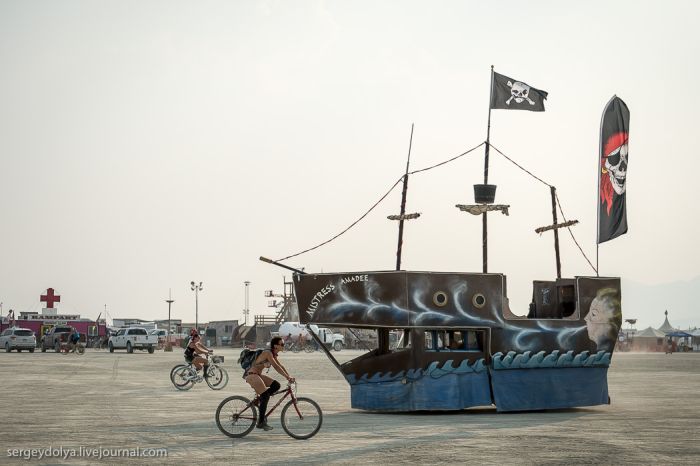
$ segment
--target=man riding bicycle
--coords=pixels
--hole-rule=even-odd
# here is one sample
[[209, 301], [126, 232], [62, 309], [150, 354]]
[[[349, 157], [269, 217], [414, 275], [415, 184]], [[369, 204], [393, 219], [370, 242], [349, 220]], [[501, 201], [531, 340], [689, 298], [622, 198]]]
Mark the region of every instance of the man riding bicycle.
[[281, 385], [275, 380], [268, 376], [262, 374], [262, 370], [271, 366], [281, 375], [286, 378], [289, 383], [293, 383], [295, 380], [279, 361], [277, 356], [279, 352], [283, 351], [285, 343], [281, 337], [277, 336], [272, 338], [270, 345], [270, 350], [266, 350], [262, 352], [245, 372], [243, 377], [246, 381], [256, 392], [259, 396], [260, 400], [259, 411], [259, 418], [256, 427], [268, 431], [274, 429], [266, 423], [266, 417], [267, 407], [270, 396], [280, 389]]
[[192, 329], [190, 336], [190, 340], [185, 350], [184, 354], [186, 362], [194, 365], [197, 371], [198, 371], [204, 368], [204, 377], [208, 376], [207, 372], [208, 366], [208, 359], [199, 355], [206, 355], [213, 352], [201, 343], [201, 337], [195, 329]]

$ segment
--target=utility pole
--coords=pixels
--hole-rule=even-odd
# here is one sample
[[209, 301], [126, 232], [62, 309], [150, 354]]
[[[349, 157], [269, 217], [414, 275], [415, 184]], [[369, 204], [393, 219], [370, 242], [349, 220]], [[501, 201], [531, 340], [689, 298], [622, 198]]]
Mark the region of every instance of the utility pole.
[[191, 281], [191, 290], [195, 292], [196, 307], [195, 328], [197, 332], [199, 332], [198, 321], [198, 292], [202, 290], [203, 288], [203, 282], [200, 281], [198, 285], [193, 281]]
[[169, 297], [166, 301], [168, 304], [168, 321], [167, 342], [164, 350], [167, 352], [172, 352], [171, 331], [171, 305], [174, 301], [171, 296], [171, 289], [169, 289]]
[[247, 321], [249, 313], [249, 286], [251, 283], [250, 281], [246, 281], [244, 282], [245, 288], [245, 308], [243, 312], [244, 316], [244, 326], [247, 326]]

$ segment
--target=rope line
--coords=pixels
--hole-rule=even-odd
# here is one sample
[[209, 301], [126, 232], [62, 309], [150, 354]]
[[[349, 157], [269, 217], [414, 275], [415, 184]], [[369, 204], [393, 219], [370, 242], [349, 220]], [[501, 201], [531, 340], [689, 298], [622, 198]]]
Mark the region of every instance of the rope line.
[[[597, 270], [593, 265], [585, 253], [575, 237], [570, 227], [567, 227], [567, 231], [568, 230], [574, 242], [583, 256], [596, 274], [597, 276], [598, 272]], [[562, 207], [557, 193], [555, 195], [556, 202], [563, 219], [566, 223], [567, 220]]]
[[414, 174], [430, 170], [451, 162], [459, 158], [464, 156], [477, 149], [487, 143], [483, 142], [478, 145], [452, 158], [434, 165], [421, 169], [413, 171], [407, 174]]
[[[551, 188], [553, 186], [539, 178], [523, 167], [511, 159], [493, 145], [489, 144], [492, 148], [509, 161], [528, 174], [534, 178], [547, 186]], [[596, 274], [598, 273], [597, 270], [590, 261], [575, 237], [572, 230], [570, 226], [568, 226], [567, 229], [573, 240], [576, 245], [583, 256]], [[564, 222], [568, 222], [564, 213], [559, 199], [558, 194], [555, 194], [555, 199]]]
[[329, 239], [315, 246], [291, 255], [276, 260], [279, 262], [292, 258], [311, 251], [316, 249], [334, 240], [342, 235], [348, 231], [367, 216], [374, 208], [381, 203], [402, 180], [405, 177], [402, 175], [381, 198], [368, 210], [359, 218], [349, 226], [345, 229], [336, 235]]
[[396, 186], [403, 180], [405, 176], [430, 170], [451, 162], [472, 152], [486, 143], [484, 141], [478, 145], [456, 156], [432, 166], [410, 172], [405, 175], [402, 175], [386, 193], [368, 210], [359, 218], [344, 230], [331, 238], [315, 246], [291, 255], [276, 260], [279, 262], [298, 256], [316, 249], [324, 245], [329, 243], [347, 232], [362, 220], [387, 197]]
[[[409, 172], [399, 178], [380, 199], [373, 204], [364, 214], [342, 231], [331, 238], [317, 245], [294, 254], [278, 259], [277, 263], [298, 256], [316, 249], [333, 241], [348, 231], [360, 222], [382, 202], [406, 176], [425, 172], [449, 163], [469, 154], [487, 143], [483, 142], [476, 146], [460, 154], [449, 159], [431, 166]], [[554, 187], [535, 175], [513, 160], [492, 144], [488, 143], [490, 147], [510, 162], [533, 178], [551, 188]], [[578, 249], [596, 274], [599, 272], [593, 265], [578, 242], [570, 227], [566, 227]], [[555, 194], [556, 203], [564, 221], [568, 222], [564, 213], [561, 203], [557, 194]]]
[[491, 144], [488, 144], [501, 155], [509, 161], [528, 174], [537, 180], [549, 187], [552, 187], [552, 185], [544, 181], [523, 167], [511, 159], [502, 152], [497, 148]]

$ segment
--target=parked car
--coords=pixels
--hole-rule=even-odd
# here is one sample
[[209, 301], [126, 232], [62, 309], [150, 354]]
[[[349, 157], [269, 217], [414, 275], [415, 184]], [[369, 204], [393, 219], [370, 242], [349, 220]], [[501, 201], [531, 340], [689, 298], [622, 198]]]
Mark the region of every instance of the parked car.
[[155, 335], [160, 339], [166, 340], [168, 331], [164, 329], [154, 329], [149, 332], [150, 335]]
[[163, 329], [154, 329], [149, 332], [150, 335], [155, 335], [158, 339], [158, 349], [162, 349], [162, 347], [166, 345], [168, 338], [168, 334], [167, 330]]
[[24, 349], [26, 349], [33, 353], [36, 346], [36, 339], [33, 331], [29, 329], [13, 327], [7, 329], [0, 334], [0, 347], [4, 348], [7, 353], [14, 349], [20, 352]]
[[149, 335], [146, 329], [138, 327], [134, 327], [130, 328], [121, 328], [115, 335], [110, 336], [108, 345], [111, 353], [116, 349], [126, 349], [127, 353], [132, 353], [134, 349], [146, 350], [150, 353], [153, 353], [158, 344], [158, 336], [154, 335]]
[[62, 343], [68, 343], [68, 338], [71, 332], [75, 331], [73, 326], [59, 325], [51, 328], [41, 339], [41, 351], [43, 352], [52, 347], [56, 352], [60, 352]]

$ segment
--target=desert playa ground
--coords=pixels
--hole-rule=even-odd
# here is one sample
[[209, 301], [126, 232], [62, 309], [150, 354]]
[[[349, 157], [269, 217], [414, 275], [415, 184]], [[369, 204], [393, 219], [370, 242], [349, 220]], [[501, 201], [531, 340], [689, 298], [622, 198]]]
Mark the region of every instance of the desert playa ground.
[[[101, 463], [154, 464], [285, 464], [328, 463], [347, 464], [374, 463], [533, 464], [591, 463], [598, 464], [700, 464], [700, 354], [644, 354], [616, 353], [609, 374], [611, 405], [554, 411], [499, 414], [491, 407], [448, 413], [376, 414], [350, 409], [349, 387], [323, 353], [285, 353], [281, 359], [299, 381], [298, 395], [315, 399], [324, 411], [323, 427], [317, 436], [307, 441], [292, 440], [280, 427], [279, 408], [270, 421], [275, 430], [266, 433], [256, 430], [243, 439], [230, 439], [219, 432], [213, 417], [219, 401], [233, 394], [251, 394], [235, 362], [240, 350], [221, 349], [230, 378], [228, 386], [215, 392], [202, 382], [186, 393], [174, 389], [169, 379], [170, 368], [182, 360], [181, 349], [169, 354], [158, 350], [155, 354], [96, 351], [88, 350], [84, 356], [49, 353], [0, 353], [0, 365], [3, 369], [1, 464], [25, 462], [19, 455], [33, 449], [128, 449], [167, 448], [167, 458], [106, 458]], [[66, 458], [32, 458], [31, 464], [94, 464], [96, 459], [85, 455]], [[341, 362], [361, 354], [357, 350], [334, 353]]]

